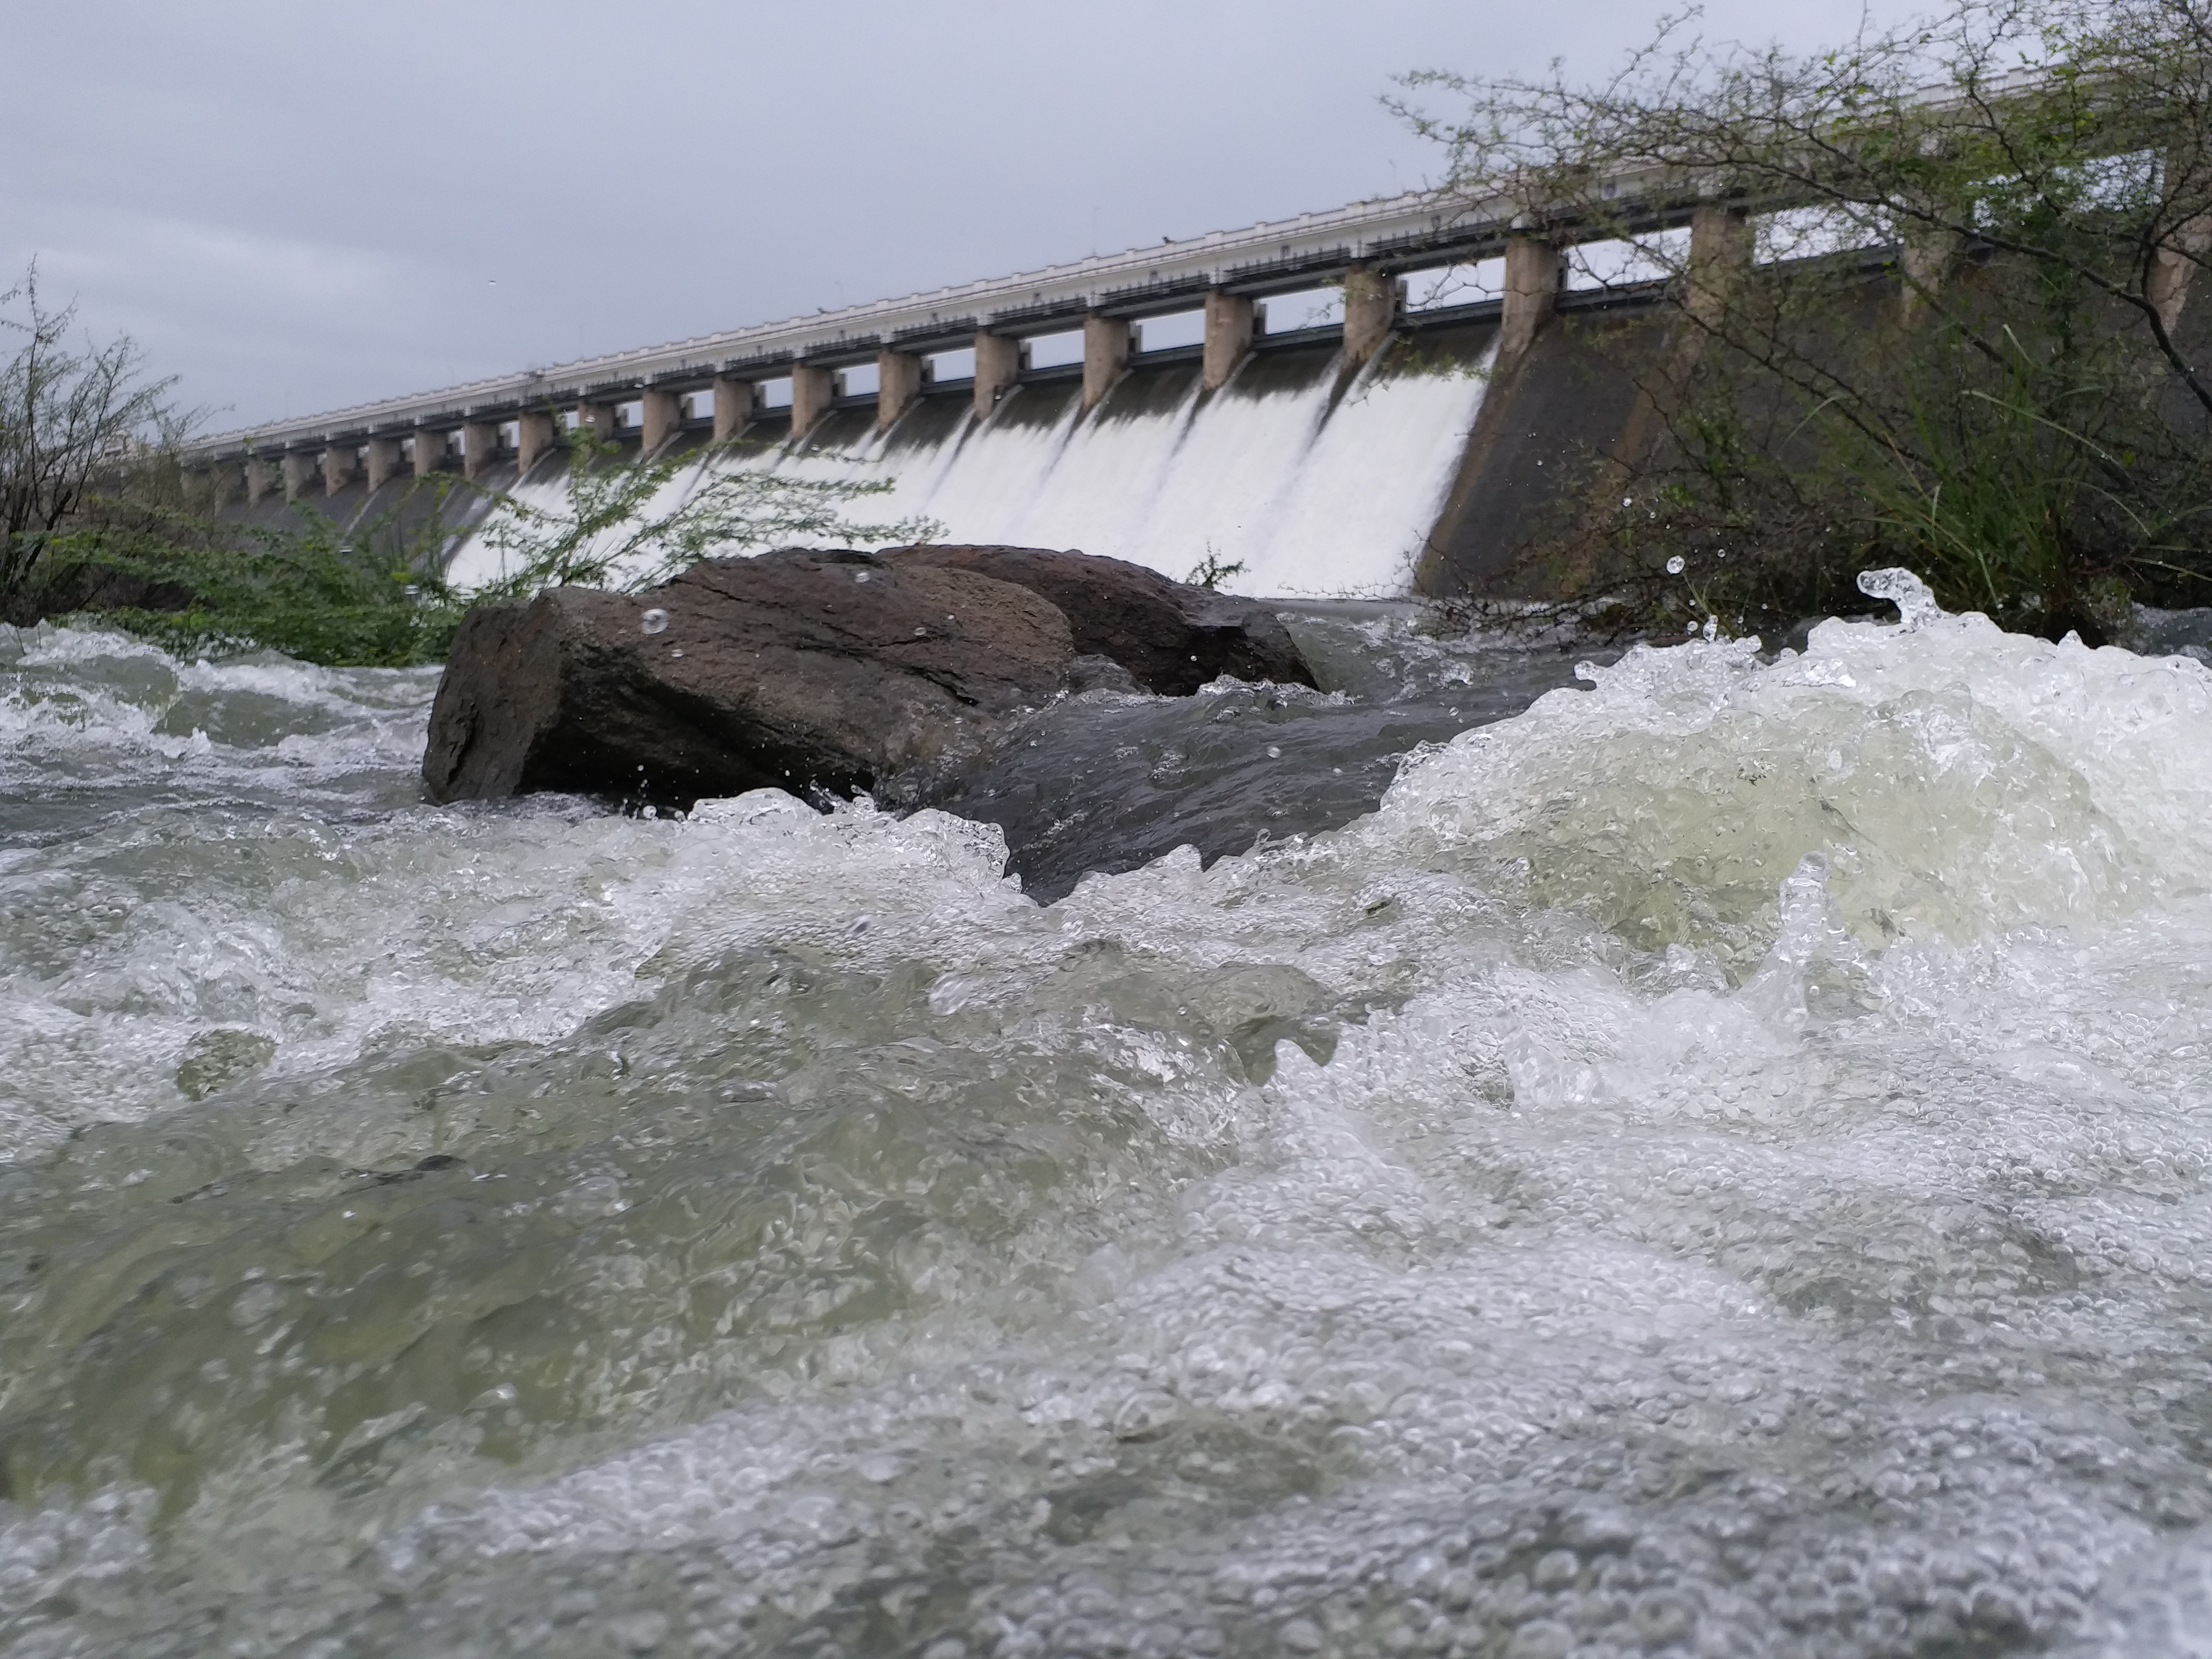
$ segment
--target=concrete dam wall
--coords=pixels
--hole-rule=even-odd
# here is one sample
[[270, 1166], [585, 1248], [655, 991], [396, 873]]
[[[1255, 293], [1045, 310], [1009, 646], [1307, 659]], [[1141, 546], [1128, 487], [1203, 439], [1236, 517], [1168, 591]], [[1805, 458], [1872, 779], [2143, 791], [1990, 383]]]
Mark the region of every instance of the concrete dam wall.
[[[565, 433], [584, 428], [625, 454], [670, 457], [718, 440], [742, 446], [710, 464], [890, 483], [870, 519], [925, 518], [946, 538], [1071, 546], [1132, 559], [1179, 577], [1206, 565], [1246, 592], [1319, 596], [1510, 592], [1528, 580], [1521, 555], [1538, 530], [1576, 512], [1565, 475], [1635, 447], [1644, 415], [1618, 362], [1622, 330], [1655, 343], [1680, 322], [1665, 282], [1573, 223], [1530, 229], [1516, 204], [1418, 194], [369, 404], [199, 441], [185, 455], [245, 517], [273, 520], [312, 508], [362, 534], [388, 534], [439, 501], [456, 532], [493, 489], [547, 505], [561, 485]], [[1615, 180], [1642, 235], [1678, 239], [1694, 261], [1741, 257], [1748, 208], [1632, 173]], [[450, 556], [453, 577], [469, 584], [498, 574], [493, 550], [462, 533]]]
[[[1531, 537], [1567, 511], [1584, 462], [1636, 440], [1636, 390], [1613, 364], [1623, 335], [1658, 337], [1674, 322], [1656, 289], [1564, 295], [1560, 312], [1514, 351], [1502, 351], [1502, 304], [1493, 301], [1405, 320], [1364, 362], [1352, 362], [1336, 335], [1256, 341], [1218, 387], [1207, 388], [1198, 348], [1137, 353], [1097, 402], [1087, 409], [1080, 362], [1024, 372], [981, 414], [968, 380], [923, 384], [887, 425], [876, 390], [834, 398], [794, 443], [789, 408], [758, 409], [732, 456], [708, 462], [814, 477], [888, 480], [891, 492], [854, 503], [854, 516], [874, 521], [926, 517], [945, 540], [1078, 548], [1133, 561], [1180, 579], [1210, 563], [1231, 591], [1291, 598], [1513, 592], [1526, 583], [1516, 561]], [[444, 501], [457, 537], [447, 574], [470, 586], [502, 574], [498, 553], [466, 532], [490, 491], [550, 507], [562, 500], [567, 457], [557, 445], [532, 458], [529, 469], [502, 443]], [[369, 487], [357, 472], [333, 490], [304, 489], [292, 501], [274, 489], [235, 513], [272, 524], [309, 508], [346, 526], [392, 531], [417, 520], [438, 495], [405, 469]], [[650, 453], [703, 452], [714, 437], [712, 411], [682, 412]], [[605, 434], [629, 459], [648, 452], [640, 426], [611, 422]], [[672, 492], [696, 488], [697, 469], [679, 471]]]
[[[834, 408], [793, 446], [787, 422], [763, 421], [745, 431], [738, 465], [815, 477], [890, 480], [891, 494], [854, 504], [869, 520], [926, 517], [951, 541], [1071, 547], [1137, 562], [1180, 579], [1209, 561], [1217, 568], [1241, 566], [1225, 586], [1278, 595], [1396, 594], [1408, 592], [1484, 402], [1496, 328], [1476, 326], [1440, 331], [1382, 352], [1348, 374], [1334, 344], [1313, 343], [1254, 351], [1219, 389], [1206, 390], [1195, 360], [1136, 366], [1087, 410], [1079, 374], [1042, 374], [1021, 383], [980, 417], [961, 386], [918, 397], [886, 428], [871, 399]], [[458, 553], [452, 575], [471, 584], [500, 574], [494, 551], [471, 542]], [[559, 461], [518, 484], [523, 500], [552, 502], [563, 489]]]

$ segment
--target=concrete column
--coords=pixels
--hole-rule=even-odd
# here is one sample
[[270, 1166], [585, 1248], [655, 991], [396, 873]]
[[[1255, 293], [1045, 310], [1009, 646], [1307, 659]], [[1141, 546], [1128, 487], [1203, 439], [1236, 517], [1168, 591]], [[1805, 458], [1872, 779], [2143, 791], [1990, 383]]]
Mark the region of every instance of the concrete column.
[[365, 481], [367, 488], [372, 494], [380, 489], [399, 472], [401, 465], [400, 441], [396, 436], [372, 437], [366, 446]]
[[757, 389], [754, 382], [729, 377], [719, 377], [713, 382], [714, 441], [718, 443], [734, 441], [753, 420], [757, 408]]
[[258, 458], [249, 455], [243, 463], [243, 469], [246, 501], [249, 506], [256, 504], [270, 488], [269, 471], [265, 463]]
[[1564, 256], [1556, 245], [1531, 236], [1516, 234], [1509, 240], [1506, 251], [1501, 326], [1500, 357], [1515, 356], [1526, 349], [1552, 313], [1563, 280]]
[[1899, 300], [1900, 314], [1909, 319], [1946, 281], [1958, 249], [1958, 239], [1948, 230], [1916, 227], [1906, 230], [1899, 246], [1899, 264], [1903, 281]]
[[616, 404], [585, 402], [577, 404], [578, 430], [603, 443], [614, 443], [618, 436]]
[[827, 412], [836, 396], [834, 373], [828, 368], [802, 363], [794, 365], [792, 373], [791, 436], [795, 439], [805, 435]]
[[443, 467], [448, 455], [448, 435], [444, 430], [417, 425], [414, 437], [413, 471], [417, 480], [427, 478]]
[[1692, 212], [1684, 300], [1685, 310], [1708, 329], [1717, 325], [1728, 296], [1741, 276], [1751, 269], [1754, 256], [1753, 229], [1747, 212], [1742, 208], [1719, 201], [1699, 202]]
[[305, 453], [287, 453], [283, 459], [282, 468], [283, 485], [287, 502], [295, 501], [306, 491], [316, 469], [314, 461]]
[[1024, 350], [1018, 338], [978, 332], [975, 341], [975, 371], [974, 383], [974, 413], [978, 421], [987, 417], [1002, 398], [1014, 387], [1023, 366]]
[[[2185, 220], [2158, 249], [2146, 278], [2145, 297], [2170, 337], [2179, 322], [2191, 286], [2201, 265], [2212, 255], [2212, 214], [2199, 214]], [[2165, 156], [2163, 185], [2166, 206], [2171, 210], [2203, 204], [2209, 157], [2189, 147], [2179, 147]]]
[[1126, 373], [1131, 349], [1131, 326], [1127, 320], [1091, 313], [1085, 317], [1083, 407], [1085, 411], [1098, 405]]
[[517, 455], [518, 479], [527, 476], [540, 459], [556, 447], [557, 435], [554, 415], [549, 410], [526, 411], [518, 419]]
[[885, 428], [893, 423], [919, 396], [923, 377], [924, 362], [921, 356], [884, 349], [878, 353], [878, 424]]
[[351, 481], [356, 471], [356, 454], [355, 447], [349, 444], [328, 446], [321, 453], [320, 471], [325, 496], [333, 496], [341, 492]]
[[659, 451], [679, 429], [683, 416], [680, 398], [674, 391], [649, 387], [641, 395], [641, 455], [649, 457]]
[[1204, 340], [1202, 357], [1202, 385], [1206, 391], [1217, 390], [1223, 386], [1249, 349], [1255, 330], [1255, 308], [1253, 300], [1217, 289], [1206, 294], [1204, 310]]
[[463, 426], [464, 477], [472, 482], [493, 464], [498, 454], [498, 423], [491, 422], [470, 421]]
[[216, 465], [209, 470], [207, 487], [211, 505], [219, 509], [240, 495], [246, 486], [246, 469], [234, 465]]
[[1346, 368], [1364, 363], [1383, 343], [1396, 325], [1403, 300], [1403, 283], [1361, 265], [1354, 265], [1345, 275], [1343, 291], [1343, 354]]
[[2203, 216], [2185, 223], [2168, 244], [2159, 247], [2146, 283], [2146, 297], [2170, 336], [2179, 325], [2192, 281], [2208, 256], [2212, 256], [2212, 216]]

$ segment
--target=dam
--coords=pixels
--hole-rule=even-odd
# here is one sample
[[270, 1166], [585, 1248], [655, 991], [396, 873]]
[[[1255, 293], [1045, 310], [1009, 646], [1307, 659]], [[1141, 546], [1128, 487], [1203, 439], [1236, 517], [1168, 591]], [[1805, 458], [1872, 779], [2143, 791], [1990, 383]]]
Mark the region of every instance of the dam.
[[1681, 309], [1662, 243], [1696, 261], [1746, 247], [1752, 204], [1711, 200], [1631, 179], [1620, 185], [1638, 240], [1577, 241], [1571, 224], [1530, 229], [1510, 205], [1422, 193], [344, 410], [198, 441], [185, 453], [239, 514], [274, 520], [302, 505], [348, 525], [398, 512], [425, 481], [451, 474], [475, 488], [438, 496], [458, 531], [447, 575], [471, 586], [499, 574], [495, 555], [460, 532], [484, 491], [550, 499], [560, 490], [568, 434], [582, 429], [633, 459], [734, 443], [716, 463], [891, 483], [883, 516], [927, 519], [945, 539], [1075, 547], [1135, 561], [1178, 578], [1205, 570], [1234, 590], [1283, 596], [1364, 597], [1495, 591], [1577, 457], [1607, 452], [1632, 422], [1637, 389], [1589, 349], [1597, 335], [1670, 329]]

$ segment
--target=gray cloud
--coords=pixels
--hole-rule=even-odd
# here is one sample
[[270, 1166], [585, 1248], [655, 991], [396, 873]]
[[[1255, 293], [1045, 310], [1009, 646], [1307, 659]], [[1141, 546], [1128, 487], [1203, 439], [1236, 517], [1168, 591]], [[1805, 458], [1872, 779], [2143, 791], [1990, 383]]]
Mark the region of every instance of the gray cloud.
[[[1394, 73], [1423, 66], [1530, 70], [1555, 56], [1600, 69], [1648, 28], [1652, 6], [1626, 0], [1535, 6], [1401, 0], [1239, 5], [1125, 0], [1111, 8], [974, 0], [808, 6], [641, 0], [617, 7], [568, 0], [387, 0], [379, 7], [307, 7], [258, 0], [191, 9], [167, 0], [81, 0], [69, 7], [8, 6], [0, 72], [0, 137], [11, 162], [0, 189], [0, 260], [16, 269], [35, 252], [54, 294], [79, 296], [90, 327], [130, 330], [224, 427], [957, 282], [1382, 194], [1426, 181], [1438, 159], [1378, 106]], [[1856, 14], [1805, 0], [1715, 4], [1708, 33], [1808, 44], [1851, 27]]]

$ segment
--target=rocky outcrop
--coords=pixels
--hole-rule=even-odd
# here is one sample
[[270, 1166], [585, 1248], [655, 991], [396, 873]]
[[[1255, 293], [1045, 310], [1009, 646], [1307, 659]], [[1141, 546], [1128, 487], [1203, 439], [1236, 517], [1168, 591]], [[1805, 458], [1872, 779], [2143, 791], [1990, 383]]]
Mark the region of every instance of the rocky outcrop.
[[1177, 582], [1137, 564], [1079, 552], [997, 546], [927, 544], [890, 550], [882, 556], [905, 568], [926, 568], [969, 572], [1028, 589], [1048, 599], [1067, 617], [1077, 653], [1106, 658], [1123, 666], [1142, 689], [1159, 695], [1188, 696], [1224, 673], [1242, 680], [1315, 686], [1312, 672], [1278, 617], [1259, 603]]
[[704, 562], [663, 586], [633, 595], [559, 588], [531, 601], [480, 607], [463, 621], [434, 703], [423, 771], [428, 795], [437, 803], [556, 789], [675, 805], [771, 786], [803, 795], [845, 794], [942, 765], [977, 745], [1003, 716], [1046, 702], [1066, 687], [1078, 653], [1062, 611], [1033, 591], [967, 569], [851, 551], [792, 551]]

